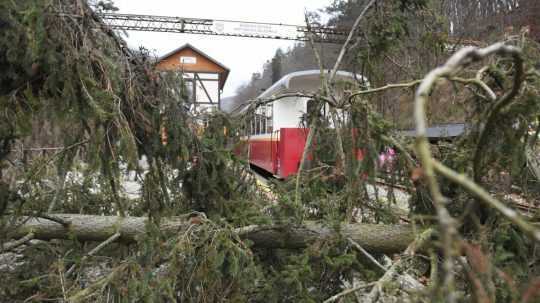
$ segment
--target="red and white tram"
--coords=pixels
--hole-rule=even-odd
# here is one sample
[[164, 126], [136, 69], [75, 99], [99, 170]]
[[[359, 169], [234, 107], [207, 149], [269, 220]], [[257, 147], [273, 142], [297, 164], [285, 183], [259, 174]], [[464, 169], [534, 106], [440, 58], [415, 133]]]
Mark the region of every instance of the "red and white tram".
[[[309, 97], [294, 97], [283, 98], [257, 108], [249, 126], [248, 135], [242, 139], [246, 148], [250, 164], [262, 169], [279, 178], [285, 178], [297, 172], [299, 166], [309, 130], [304, 124], [303, 119], [307, 111]], [[260, 95], [258, 99], [264, 99], [286, 93], [300, 92], [309, 93], [315, 93], [319, 89], [321, 81], [319, 69], [291, 73], [285, 76]], [[336, 82], [353, 84], [363, 78], [350, 72], [338, 71], [336, 75]]]

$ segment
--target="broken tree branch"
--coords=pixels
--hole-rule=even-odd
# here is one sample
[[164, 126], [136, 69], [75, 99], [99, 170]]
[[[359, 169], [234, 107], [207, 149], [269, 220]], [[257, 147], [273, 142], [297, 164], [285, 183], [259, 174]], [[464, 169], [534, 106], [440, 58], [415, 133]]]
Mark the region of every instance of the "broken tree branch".
[[[336, 99], [334, 91], [330, 81], [326, 81], [324, 70], [324, 66], [322, 62], [321, 57], [316, 47], [314, 41], [313, 34], [310, 30], [309, 35], [309, 39], [310, 45], [314, 53], [320, 71], [320, 75], [322, 91], [322, 96], [328, 96], [327, 99], [331, 99], [336, 104], [340, 103]], [[334, 127], [336, 131], [336, 141], [339, 159], [338, 158], [338, 162], [345, 166], [345, 155], [343, 147], [343, 140], [340, 131], [341, 125], [334, 105], [329, 108], [330, 112], [330, 116], [334, 124]], [[305, 17], [308, 29], [310, 29], [307, 13]], [[341, 106], [343, 104], [338, 104]]]
[[237, 106], [232, 112], [234, 114], [242, 114], [250, 110], [266, 104], [272, 103], [281, 99], [288, 98], [306, 98], [313, 99], [318, 98], [322, 100], [335, 107], [336, 103], [332, 100], [323, 96], [318, 95], [313, 93], [301, 92], [288, 92], [277, 95], [274, 95], [268, 98], [262, 98], [252, 99], [245, 102]]
[[465, 175], [457, 173], [443, 164], [437, 161], [433, 161], [435, 170], [448, 179], [464, 188], [470, 193], [478, 198], [488, 206], [495, 209], [510, 221], [520, 228], [524, 232], [535, 240], [540, 242], [540, 230], [537, 229], [524, 218], [516, 211], [507, 207], [501, 202], [493, 197], [486, 191]]
[[[118, 241], [129, 243], [135, 242], [146, 233], [146, 227], [149, 222], [147, 217], [129, 217], [64, 214], [55, 214], [54, 216], [70, 222], [70, 226], [66, 228], [59, 224], [38, 218], [32, 218], [24, 217], [20, 218], [21, 225], [12, 232], [12, 238], [21, 238], [32, 232], [35, 239], [45, 240], [56, 239], [70, 239], [75, 238], [81, 241], [104, 241], [119, 232]], [[261, 248], [288, 248], [292, 249], [303, 248], [317, 240], [337, 236], [336, 231], [315, 222], [307, 221], [301, 226], [282, 225], [252, 226], [243, 227], [233, 230], [242, 239], [251, 241], [254, 247]], [[340, 229], [340, 234], [344, 237], [352, 239], [369, 252], [394, 253], [403, 251], [415, 238], [413, 227], [406, 225], [347, 224], [343, 224]], [[191, 224], [189, 220], [183, 217], [175, 217], [163, 221], [160, 226], [161, 231], [167, 233], [178, 233], [186, 230]]]
[[376, 302], [384, 286], [393, 280], [396, 275], [398, 275], [401, 286], [410, 289], [421, 290], [424, 286], [409, 275], [408, 274], [400, 275], [399, 272], [400, 271], [406, 256], [413, 256], [415, 252], [424, 246], [427, 242], [431, 240], [434, 233], [434, 229], [428, 229], [418, 236], [419, 237], [409, 245], [401, 258], [393, 264], [379, 280], [375, 284], [375, 285], [363, 302], [369, 303]]
[[505, 107], [510, 104], [513, 99], [517, 96], [523, 82], [524, 73], [523, 64], [523, 60], [521, 56], [521, 50], [517, 47], [506, 45], [503, 43], [498, 43], [482, 49], [474, 49], [463, 52], [463, 60], [469, 57], [477, 61], [494, 54], [511, 56], [514, 62], [515, 74], [512, 89], [501, 97], [495, 104], [489, 112], [487, 118], [487, 122], [480, 132], [478, 143], [475, 150], [473, 166], [474, 180], [479, 183], [480, 179], [482, 163], [481, 159], [484, 155], [484, 151], [488, 141], [488, 131], [493, 128], [497, 122], [497, 117], [499, 113]]
[[349, 103], [355, 97], [361, 95], [370, 94], [380, 92], [391, 89], [398, 88], [409, 88], [417, 85], [421, 83], [423, 81], [421, 80], [414, 80], [414, 81], [403, 83], [392, 84], [388, 84], [384, 86], [376, 88], [363, 90], [354, 92], [349, 96]]
[[451, 80], [455, 82], [461, 83], [465, 85], [472, 84], [478, 87], [484, 91], [485, 92], [486, 92], [490, 100], [492, 101], [496, 99], [496, 95], [493, 91], [486, 83], [479, 79], [478, 78], [468, 79], [463, 78], [459, 77], [452, 77]]
[[445, 205], [445, 199], [441, 192], [440, 187], [437, 181], [433, 166], [433, 160], [427, 135], [427, 128], [426, 123], [427, 119], [426, 110], [427, 101], [435, 85], [439, 79], [451, 77], [462, 65], [466, 64], [469, 54], [477, 49], [471, 47], [462, 49], [451, 57], [444, 65], [433, 70], [425, 77], [416, 92], [415, 99], [414, 115], [415, 119], [417, 137], [415, 147], [421, 162], [424, 176], [427, 182], [430, 193], [432, 197], [434, 206], [437, 214], [443, 247], [444, 265], [445, 276], [444, 283], [449, 295], [449, 302], [455, 302], [455, 298], [450, 294], [454, 288], [453, 260], [454, 254], [453, 244], [457, 233], [455, 222]]
[[508, 104], [517, 94], [521, 85], [523, 72], [521, 53], [518, 48], [500, 43], [495, 44], [481, 49], [474, 47], [465, 47], [456, 53], [443, 65], [431, 71], [424, 79], [418, 88], [415, 98], [414, 112], [417, 135], [415, 147], [422, 163], [423, 172], [429, 188], [437, 214], [443, 246], [444, 263], [443, 268], [445, 272], [444, 283], [448, 302], [455, 302], [456, 298], [453, 292], [454, 274], [452, 269], [455, 253], [453, 247], [457, 233], [454, 220], [450, 215], [445, 205], [446, 201], [441, 192], [435, 173], [436, 160], [432, 156], [427, 136], [427, 126], [426, 106], [430, 95], [438, 80], [444, 78], [451, 78], [465, 66], [494, 54], [511, 55], [515, 62], [516, 73], [512, 90], [497, 101], [488, 116], [488, 122], [481, 132], [475, 155], [474, 167], [475, 181], [478, 181], [479, 164], [486, 139], [486, 130], [492, 127], [497, 113]]
[[352, 239], [348, 239], [349, 243], [355, 248], [359, 251], [365, 256], [373, 263], [378, 267], [384, 271], [385, 271], [389, 270], [379, 262], [370, 254], [361, 246], [353, 240]]
[[360, 14], [355, 21], [351, 30], [349, 33], [348, 37], [341, 49], [340, 53], [337, 59], [329, 77], [328, 82], [331, 83], [334, 81], [337, 72], [345, 55], [346, 54], [356, 32], [359, 26], [360, 22], [364, 17], [367, 12], [371, 7], [377, 0], [371, 0], [364, 8]]
[[[117, 232], [103, 242], [101, 243], [93, 249], [81, 259], [81, 263], [85, 261], [90, 257], [97, 253], [98, 252], [103, 248], [117, 240], [121, 235], [121, 234]], [[74, 263], [65, 274], [66, 277], [70, 276], [70, 275], [74, 270], [76, 265]]]
[[342, 297], [360, 290], [363, 289], [373, 286], [376, 283], [367, 283], [369, 284], [364, 284], [348, 289], [345, 290], [329, 298], [322, 303], [328, 303], [337, 301], [338, 299]]
[[66, 228], [69, 227], [70, 223], [69, 221], [66, 221], [60, 218], [55, 217], [47, 214], [37, 214], [36, 217], [37, 217], [49, 220], [57, 223], [62, 225], [62, 226]]
[[3, 253], [11, 250], [24, 244], [33, 239], [34, 239], [35, 235], [35, 234], [31, 232], [29, 233], [23, 237], [15, 241], [9, 242], [3, 245], [0, 249], [0, 253]]

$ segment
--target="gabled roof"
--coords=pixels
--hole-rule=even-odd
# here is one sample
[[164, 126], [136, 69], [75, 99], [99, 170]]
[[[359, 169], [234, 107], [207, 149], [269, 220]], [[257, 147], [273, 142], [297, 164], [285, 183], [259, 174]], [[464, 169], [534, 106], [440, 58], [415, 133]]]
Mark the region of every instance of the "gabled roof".
[[186, 49], [190, 49], [213, 63], [224, 70], [225, 72], [222, 73], [223, 77], [220, 81], [220, 89], [223, 89], [223, 87], [227, 79], [230, 72], [230, 69], [218, 61], [214, 59], [205, 53], [188, 43], [187, 43], [182, 46], [166, 54], [159, 58], [158, 59], [156, 63], [158, 63], [169, 58], [170, 57]]

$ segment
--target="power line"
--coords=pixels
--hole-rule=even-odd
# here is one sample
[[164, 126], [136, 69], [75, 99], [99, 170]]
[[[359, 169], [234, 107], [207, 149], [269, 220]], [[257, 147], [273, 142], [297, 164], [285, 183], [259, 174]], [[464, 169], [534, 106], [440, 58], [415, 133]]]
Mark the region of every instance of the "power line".
[[228, 20], [210, 19], [191, 18], [164, 16], [108, 13], [100, 13], [99, 15], [108, 26], [115, 30], [159, 32], [228, 36], [270, 39], [277, 39], [299, 41], [308, 41], [310, 32], [314, 35], [314, 42], [342, 44], [348, 36], [348, 30], [341, 30], [336, 28], [317, 25], [304, 26], [276, 23], [250, 22]]

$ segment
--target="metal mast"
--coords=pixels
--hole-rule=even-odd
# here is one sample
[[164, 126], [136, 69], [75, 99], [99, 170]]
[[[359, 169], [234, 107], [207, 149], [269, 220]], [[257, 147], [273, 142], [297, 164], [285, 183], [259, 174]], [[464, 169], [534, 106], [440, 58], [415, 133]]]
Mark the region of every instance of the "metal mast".
[[315, 25], [309, 27], [285, 24], [253, 22], [247, 22], [227, 20], [207, 19], [162, 16], [127, 14], [105, 13], [100, 13], [99, 15], [107, 25], [116, 30], [135, 31], [164, 32], [209, 35], [232, 36], [254, 38], [277, 39], [300, 41], [309, 41], [309, 32], [313, 33], [315, 42], [324, 43], [343, 43], [347, 37], [348, 31], [325, 26]]

